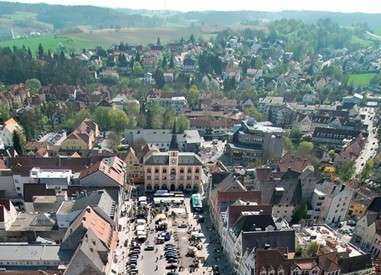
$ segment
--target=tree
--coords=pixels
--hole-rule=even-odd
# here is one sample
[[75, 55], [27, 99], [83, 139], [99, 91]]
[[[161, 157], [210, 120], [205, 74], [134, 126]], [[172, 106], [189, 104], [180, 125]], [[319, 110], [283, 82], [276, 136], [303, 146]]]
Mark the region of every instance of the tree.
[[12, 139], [13, 143], [13, 146], [16, 152], [20, 155], [22, 155], [24, 152], [24, 148], [26, 143], [26, 139], [22, 132], [20, 131], [15, 130], [13, 133]]
[[148, 128], [155, 129], [159, 129], [163, 127], [163, 121], [164, 115], [163, 117], [165, 110], [159, 104], [155, 102], [156, 103], [152, 103], [147, 106], [146, 114], [147, 120], [147, 124]]
[[294, 146], [293, 143], [289, 137], [283, 137], [283, 141], [284, 147], [287, 152], [292, 152], [294, 150]]
[[41, 43], [40, 43], [38, 47], [38, 58], [41, 59], [43, 58], [44, 54], [44, 49]]
[[139, 114], [140, 110], [140, 105], [138, 101], [129, 101], [127, 104], [125, 111], [126, 112], [128, 116], [137, 116]]
[[175, 67], [174, 60], [174, 55], [171, 55], [170, 61], [169, 64], [169, 68], [173, 69]]
[[355, 165], [354, 161], [348, 160], [346, 160], [339, 164], [336, 169], [336, 172], [340, 179], [344, 181], [347, 181], [351, 179], [355, 173]]
[[108, 118], [109, 111], [109, 107], [97, 107], [94, 111], [93, 115], [94, 119], [101, 129], [106, 130], [108, 130], [109, 126], [109, 116]]
[[9, 110], [10, 111], [8, 106], [4, 104], [0, 104], [0, 122], [3, 122], [10, 118], [10, 114]]
[[248, 107], [244, 109], [244, 113], [249, 116], [255, 118], [256, 121], [263, 121], [263, 115], [262, 113], [258, 111], [258, 109], [253, 106], [249, 107]]
[[129, 119], [124, 111], [117, 109], [110, 108], [108, 112], [109, 128], [111, 130], [113, 130], [117, 132], [118, 133], [120, 133], [124, 130], [129, 126]]
[[91, 117], [90, 113], [88, 109], [82, 109], [82, 110], [78, 112], [74, 112], [67, 115], [62, 125], [62, 127], [69, 130], [70, 131], [72, 130], [81, 123], [84, 119], [89, 118]]
[[304, 203], [298, 207], [294, 212], [292, 216], [292, 223], [298, 223], [302, 220], [307, 218], [307, 205], [308, 204]]
[[176, 112], [171, 108], [167, 108], [164, 113], [163, 118], [163, 128], [168, 129], [172, 129], [174, 122], [176, 118]]
[[300, 142], [303, 135], [300, 129], [296, 127], [293, 127], [290, 132], [289, 136], [291, 140], [292, 140], [295, 145], [298, 145]]
[[166, 69], [168, 64], [167, 58], [164, 54], [164, 56], [161, 63], [161, 67], [162, 69]]
[[185, 129], [186, 130], [189, 129], [190, 125], [190, 121], [189, 120], [186, 116], [182, 115], [180, 115], [176, 120], [176, 132], [179, 133], [183, 133]]
[[141, 64], [137, 61], [135, 61], [133, 65], [133, 73], [136, 74], [141, 74], [145, 71], [144, 70]]
[[311, 154], [314, 147], [313, 143], [311, 142], [304, 141], [300, 143], [297, 148], [297, 154], [301, 156], [309, 156]]
[[316, 257], [319, 247], [319, 245], [314, 241], [315, 242], [310, 242], [307, 247], [305, 251], [307, 257]]
[[26, 88], [33, 94], [37, 94], [40, 90], [42, 86], [40, 81], [38, 79], [34, 79], [34, 78], [32, 79], [28, 79], [25, 83]]
[[155, 80], [156, 86], [161, 89], [165, 85], [165, 81], [163, 73], [159, 68], [157, 68], [153, 76]]
[[192, 85], [189, 89], [187, 93], [187, 98], [189, 105], [193, 108], [197, 107], [199, 100], [199, 91], [197, 86], [196, 85]]

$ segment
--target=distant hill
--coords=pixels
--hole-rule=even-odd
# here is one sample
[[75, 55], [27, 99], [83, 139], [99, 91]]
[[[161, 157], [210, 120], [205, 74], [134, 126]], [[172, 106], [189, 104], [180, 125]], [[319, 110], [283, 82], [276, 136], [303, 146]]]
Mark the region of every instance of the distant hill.
[[0, 2], [0, 16], [2, 17], [14, 14], [21, 13], [35, 14], [35, 20], [52, 25], [56, 29], [70, 28], [82, 25], [96, 28], [117, 27], [150, 27], [160, 25], [161, 23], [159, 17], [145, 16], [137, 14], [129, 14], [113, 9], [104, 8], [89, 6], [67, 6], [59, 5], [37, 4], [28, 4], [5, 2]]
[[29, 37], [36, 32], [47, 35], [61, 33], [68, 30], [72, 32], [79, 27], [85, 27], [89, 29], [98, 29], [143, 28], [166, 27], [164, 28], [178, 27], [217, 26], [221, 28], [244, 24], [255, 24], [256, 21], [264, 21], [282, 19], [295, 19], [310, 23], [314, 22], [322, 18], [329, 18], [341, 25], [347, 26], [357, 23], [365, 23], [369, 26], [371, 30], [381, 29], [381, 14], [345, 13], [302, 11], [263, 12], [255, 11], [215, 11], [193, 12], [159, 11], [103, 8], [90, 6], [71, 6], [40, 4], [26, 4], [0, 1], [0, 39], [4, 40], [16, 37]]
[[373, 29], [381, 27], [381, 14], [350, 13], [325, 12], [323, 11], [290, 11], [272, 12], [250, 11], [206, 11], [204, 12], [195, 12], [179, 13], [168, 17], [168, 20], [175, 22], [177, 21], [181, 22], [196, 22], [205, 24], [224, 25], [229, 26], [227, 25], [238, 24], [247, 21], [265, 20], [292, 19], [301, 20], [307, 23], [313, 23], [322, 18], [328, 18], [337, 23], [344, 26], [349, 26], [355, 23], [366, 23], [369, 27]]

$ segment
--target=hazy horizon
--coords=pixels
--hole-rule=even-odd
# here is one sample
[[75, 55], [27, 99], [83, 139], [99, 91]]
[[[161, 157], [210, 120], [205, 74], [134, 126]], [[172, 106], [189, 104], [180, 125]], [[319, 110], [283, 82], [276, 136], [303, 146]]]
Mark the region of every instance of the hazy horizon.
[[291, 10], [343, 12], [381, 13], [381, 0], [349, 0], [345, 1], [339, 0], [324, 0], [316, 1], [294, 0], [273, 0], [261, 1], [253, 0], [249, 2], [246, 0], [240, 0], [230, 1], [224, 0], [216, 1], [194, 0], [190, 2], [185, 2], [177, 0], [148, 0], [132, 1], [108, 0], [107, 2], [98, 0], [65, 0], [64, 2], [59, 0], [22, 0], [20, 1], [10, 0], [5, 2], [40, 3], [68, 5], [87, 5], [103, 7], [156, 10], [189, 11], [204, 11], [208, 10], [225, 11], [237, 11], [241, 10], [264, 11], [280, 11]]

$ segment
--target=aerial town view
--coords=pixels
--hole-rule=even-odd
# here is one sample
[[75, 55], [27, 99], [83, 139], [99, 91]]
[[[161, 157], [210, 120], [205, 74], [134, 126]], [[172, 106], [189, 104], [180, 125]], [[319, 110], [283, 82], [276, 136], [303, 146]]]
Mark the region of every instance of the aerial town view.
[[342, 275], [362, 275], [381, 274], [381, 69], [381, 0], [333, 0], [203, 1], [147, 0], [133, 1], [67, 0], [0, 1], [0, 275]]

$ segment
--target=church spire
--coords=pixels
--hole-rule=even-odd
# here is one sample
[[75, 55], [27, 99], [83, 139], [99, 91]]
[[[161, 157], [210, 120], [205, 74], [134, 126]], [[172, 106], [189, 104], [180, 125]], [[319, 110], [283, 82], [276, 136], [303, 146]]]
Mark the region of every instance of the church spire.
[[175, 118], [173, 126], [172, 135], [169, 147], [169, 151], [176, 151], [180, 150], [177, 148], [180, 146], [178, 146], [176, 130], [176, 120]]

